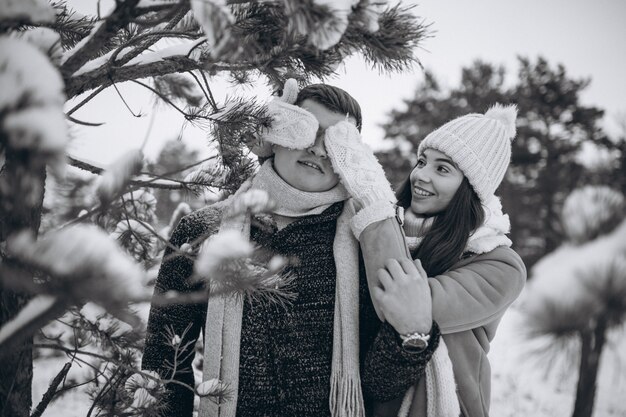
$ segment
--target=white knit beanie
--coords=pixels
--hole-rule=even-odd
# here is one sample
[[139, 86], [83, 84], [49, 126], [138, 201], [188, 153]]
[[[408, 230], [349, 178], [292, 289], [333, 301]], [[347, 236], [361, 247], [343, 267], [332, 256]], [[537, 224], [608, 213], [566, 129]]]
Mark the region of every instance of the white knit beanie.
[[483, 203], [487, 203], [503, 179], [511, 158], [511, 144], [516, 132], [515, 122], [518, 108], [514, 105], [507, 105], [495, 104], [484, 115], [475, 113], [459, 117], [445, 124], [429, 134], [420, 144], [418, 150], [418, 156], [428, 147], [442, 152], [452, 159], [467, 178]]

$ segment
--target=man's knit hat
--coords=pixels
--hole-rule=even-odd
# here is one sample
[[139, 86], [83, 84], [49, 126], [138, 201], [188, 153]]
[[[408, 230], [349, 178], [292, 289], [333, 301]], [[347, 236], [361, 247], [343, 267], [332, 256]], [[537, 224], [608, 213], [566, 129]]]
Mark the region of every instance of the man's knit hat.
[[514, 105], [507, 105], [495, 104], [484, 115], [475, 113], [459, 117], [445, 124], [429, 134], [420, 144], [418, 150], [418, 156], [428, 147], [444, 153], [451, 158], [467, 178], [483, 203], [488, 201], [502, 181], [510, 161], [511, 155], [511, 144], [516, 132], [515, 122], [518, 108]]

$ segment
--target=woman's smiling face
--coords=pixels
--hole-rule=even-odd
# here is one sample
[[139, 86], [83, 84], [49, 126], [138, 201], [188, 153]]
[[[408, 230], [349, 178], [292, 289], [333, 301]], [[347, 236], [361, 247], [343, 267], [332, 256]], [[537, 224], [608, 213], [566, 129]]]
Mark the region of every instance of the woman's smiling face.
[[462, 182], [464, 177], [463, 173], [449, 157], [443, 153], [432, 148], [428, 148], [420, 155], [416, 166], [410, 174], [411, 190], [412, 195], [411, 204], [411, 209], [415, 214], [426, 215], [434, 215], [440, 213], [446, 209]]
[[[345, 119], [347, 115], [332, 111], [314, 100], [308, 99], [302, 102], [300, 106], [310, 112], [317, 118], [319, 125], [315, 142], [311, 147], [304, 149], [290, 149], [277, 145], [273, 145], [274, 155], [274, 168], [283, 180], [296, 189], [309, 192], [321, 192], [330, 190], [339, 183], [339, 178], [333, 169], [324, 145], [324, 135], [327, 128]], [[355, 118], [349, 117], [349, 121], [356, 124]]]

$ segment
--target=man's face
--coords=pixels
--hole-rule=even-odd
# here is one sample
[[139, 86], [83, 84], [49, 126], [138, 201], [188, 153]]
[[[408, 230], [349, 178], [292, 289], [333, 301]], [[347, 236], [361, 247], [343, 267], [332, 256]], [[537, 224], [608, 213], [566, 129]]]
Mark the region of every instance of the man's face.
[[[332, 111], [312, 99], [306, 99], [299, 105], [314, 115], [320, 124], [317, 133], [315, 142], [311, 147], [304, 149], [290, 149], [277, 145], [273, 145], [274, 155], [274, 168], [283, 180], [296, 189], [309, 192], [321, 192], [330, 190], [338, 184], [339, 178], [333, 169], [324, 145], [324, 135], [327, 128], [341, 121], [346, 120], [346, 115]], [[356, 125], [355, 117], [350, 116], [347, 120]]]

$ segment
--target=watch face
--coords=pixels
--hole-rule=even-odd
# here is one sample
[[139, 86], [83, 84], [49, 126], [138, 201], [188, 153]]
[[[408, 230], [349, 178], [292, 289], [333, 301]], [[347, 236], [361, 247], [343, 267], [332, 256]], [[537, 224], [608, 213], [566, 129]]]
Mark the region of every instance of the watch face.
[[427, 341], [424, 340], [419, 338], [410, 338], [412, 339], [405, 340], [403, 343], [403, 348], [409, 351], [414, 352], [420, 352], [424, 350], [425, 350], [428, 345]]

